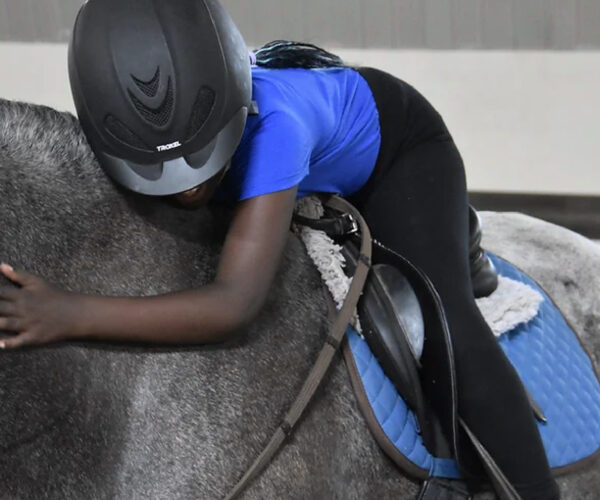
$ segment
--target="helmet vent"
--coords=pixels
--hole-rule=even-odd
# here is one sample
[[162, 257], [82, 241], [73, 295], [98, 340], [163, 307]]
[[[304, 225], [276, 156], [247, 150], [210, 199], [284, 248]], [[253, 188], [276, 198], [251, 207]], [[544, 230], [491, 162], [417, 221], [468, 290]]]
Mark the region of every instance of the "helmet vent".
[[122, 143], [140, 150], [151, 151], [153, 150], [140, 138], [118, 119], [111, 115], [107, 115], [104, 121], [105, 126], [109, 133]]
[[203, 86], [199, 91], [196, 100], [192, 109], [192, 112], [186, 136], [186, 140], [189, 140], [193, 138], [203, 126], [206, 122], [215, 104], [215, 94], [214, 90], [207, 86]]
[[130, 91], [128, 91], [132, 101], [142, 118], [147, 122], [157, 127], [164, 127], [169, 121], [173, 112], [174, 102], [174, 95], [171, 78], [169, 76], [166, 95], [159, 107], [154, 109], [145, 105]]
[[132, 75], [132, 77], [138, 88], [147, 96], [152, 98], [156, 96], [157, 94], [160, 82], [160, 67], [157, 67], [156, 73], [150, 81], [146, 82], [139, 79]]

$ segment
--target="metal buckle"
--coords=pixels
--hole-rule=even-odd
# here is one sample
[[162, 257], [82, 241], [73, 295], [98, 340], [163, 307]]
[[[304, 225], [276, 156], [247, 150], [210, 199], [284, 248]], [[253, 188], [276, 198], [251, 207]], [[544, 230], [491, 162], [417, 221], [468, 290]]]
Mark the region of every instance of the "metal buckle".
[[350, 213], [346, 213], [342, 216], [345, 221], [345, 222], [349, 224], [349, 229], [348, 229], [346, 234], [354, 234], [358, 232], [359, 230], [359, 225], [356, 219]]

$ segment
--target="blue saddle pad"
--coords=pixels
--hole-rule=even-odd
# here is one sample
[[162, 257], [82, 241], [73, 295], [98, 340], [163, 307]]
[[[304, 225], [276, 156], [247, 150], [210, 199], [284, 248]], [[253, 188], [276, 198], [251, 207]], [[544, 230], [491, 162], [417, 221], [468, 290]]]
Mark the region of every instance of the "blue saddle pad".
[[[552, 301], [536, 282], [508, 262], [488, 252], [499, 274], [524, 283], [538, 290], [544, 298], [536, 317], [501, 336], [498, 342], [520, 375], [524, 384], [544, 411], [549, 422], [538, 424], [551, 467], [560, 468], [590, 457], [600, 449], [600, 386], [592, 364], [577, 336]], [[377, 423], [391, 444], [411, 464], [423, 472], [422, 477], [433, 476], [451, 478], [460, 477], [456, 463], [452, 460], [433, 457], [425, 447], [419, 434], [416, 418], [382, 370], [366, 342], [350, 327], [347, 333], [349, 346], [365, 394]]]

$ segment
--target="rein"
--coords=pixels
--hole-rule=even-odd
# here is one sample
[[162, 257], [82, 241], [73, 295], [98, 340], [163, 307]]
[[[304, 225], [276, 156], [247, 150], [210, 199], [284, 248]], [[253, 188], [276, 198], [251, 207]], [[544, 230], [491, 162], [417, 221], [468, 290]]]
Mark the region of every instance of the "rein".
[[304, 411], [310, 402], [324, 378], [342, 342], [348, 325], [353, 317], [371, 265], [372, 245], [371, 235], [368, 227], [362, 216], [355, 207], [345, 200], [337, 196], [332, 196], [324, 202], [324, 206], [349, 215], [358, 226], [361, 237], [360, 251], [355, 272], [348, 293], [340, 310], [328, 334], [325, 342], [299, 394], [269, 442], [244, 475], [224, 500], [231, 500], [237, 497], [268, 464], [295, 427]]

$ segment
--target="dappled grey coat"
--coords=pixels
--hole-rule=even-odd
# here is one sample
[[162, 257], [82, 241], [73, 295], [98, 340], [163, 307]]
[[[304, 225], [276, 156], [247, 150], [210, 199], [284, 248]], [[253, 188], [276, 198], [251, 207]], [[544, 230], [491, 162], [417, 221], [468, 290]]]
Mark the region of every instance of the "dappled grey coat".
[[[174, 348], [75, 342], [22, 351], [0, 353], [0, 499], [216, 499], [222, 497], [251, 463], [281, 419], [299, 389], [323, 341], [328, 324], [319, 278], [296, 237], [290, 237], [282, 266], [261, 316], [235, 342], [221, 346]], [[199, 286], [212, 279], [230, 215], [221, 207], [187, 212], [163, 200], [143, 197], [117, 189], [100, 171], [74, 117], [45, 108], [0, 100], [0, 259], [73, 291], [118, 295], [148, 295]], [[383, 499], [412, 498], [418, 486], [405, 478], [379, 450], [360, 416], [343, 363], [337, 358], [326, 382], [288, 443], [244, 497], [256, 499]], [[531, 273], [550, 293], [582, 335], [597, 364], [599, 360], [600, 252], [591, 242], [567, 230], [518, 214], [484, 214], [484, 245]], [[591, 470], [561, 480], [564, 498], [593, 499], [600, 490], [599, 471]]]

